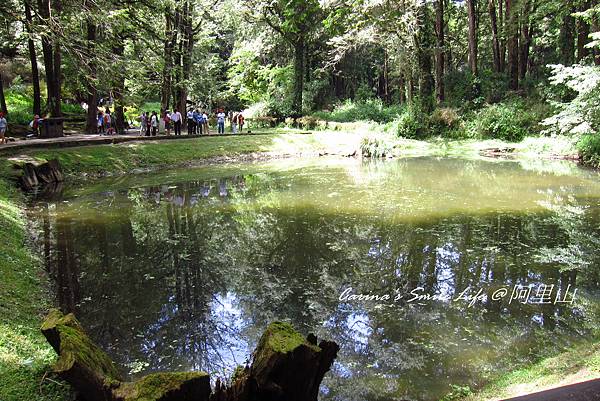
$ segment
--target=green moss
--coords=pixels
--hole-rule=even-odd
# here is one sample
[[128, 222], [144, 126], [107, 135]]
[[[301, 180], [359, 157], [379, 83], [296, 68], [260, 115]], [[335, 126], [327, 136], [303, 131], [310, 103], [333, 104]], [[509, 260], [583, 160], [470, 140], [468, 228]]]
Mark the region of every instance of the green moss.
[[120, 380], [120, 375], [118, 369], [110, 357], [103, 351], [91, 340], [73, 314], [62, 315], [57, 309], [51, 311], [42, 325], [42, 331], [54, 330], [60, 334], [60, 357], [54, 366], [56, 372], [69, 371], [75, 362], [96, 372], [110, 380]]
[[159, 399], [168, 393], [180, 389], [181, 385], [188, 381], [196, 379], [203, 382], [207, 391], [210, 391], [209, 377], [207, 373], [201, 372], [175, 372], [173, 373], [158, 373], [147, 375], [138, 381], [130, 383], [125, 383], [117, 390], [116, 395], [122, 398], [126, 401], [154, 401]]
[[272, 351], [280, 353], [286, 353], [292, 351], [301, 345], [305, 345], [315, 349], [315, 351], [319, 352], [320, 348], [307, 342], [307, 340], [288, 323], [278, 322], [274, 322], [268, 326], [261, 340], [261, 346], [258, 348], [266, 348]]

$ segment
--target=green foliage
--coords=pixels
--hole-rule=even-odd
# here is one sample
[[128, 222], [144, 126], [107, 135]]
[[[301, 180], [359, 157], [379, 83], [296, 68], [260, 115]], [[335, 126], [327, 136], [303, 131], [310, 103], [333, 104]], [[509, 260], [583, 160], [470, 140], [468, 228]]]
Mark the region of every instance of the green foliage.
[[393, 121], [402, 112], [403, 108], [399, 106], [385, 106], [381, 100], [377, 99], [367, 99], [369, 100], [357, 101], [348, 100], [341, 104], [335, 107], [333, 111], [322, 111], [313, 113], [312, 115], [323, 120], [330, 121], [341, 122], [372, 121], [380, 123], [387, 123]]
[[550, 83], [562, 93], [567, 88], [573, 95], [566, 99], [561, 98], [554, 102], [559, 112], [544, 120], [543, 124], [547, 127], [547, 133], [570, 134], [591, 134], [600, 132], [600, 67], [576, 65], [569, 67], [553, 65]]
[[[39, 315], [49, 304], [49, 295], [46, 291], [43, 270], [40, 263], [26, 245], [26, 219], [22, 209], [21, 200], [12, 182], [0, 177], [0, 236], [3, 240], [0, 244], [0, 273], [2, 277], [2, 284], [0, 288], [0, 360], [0, 399], [4, 401], [57, 401], [67, 399], [69, 388], [60, 383], [42, 380], [55, 355], [39, 330]], [[9, 171], [8, 163], [2, 162], [0, 167], [5, 171]]]
[[517, 142], [529, 135], [534, 135], [540, 132], [539, 122], [543, 119], [548, 111], [546, 107], [532, 107], [519, 99], [515, 99], [505, 103], [489, 105], [480, 110], [472, 113], [469, 117], [465, 127], [466, 135], [473, 138], [500, 139], [513, 142]]
[[600, 168], [600, 134], [583, 135], [577, 145], [578, 150], [582, 161], [588, 165], [592, 166], [596, 168]]
[[450, 401], [461, 400], [465, 397], [469, 396], [474, 393], [469, 386], [451, 385], [452, 390], [450, 392], [440, 399], [440, 401]]
[[[28, 90], [17, 90], [20, 86], [16, 87], [18, 88], [13, 87], [5, 92], [8, 114], [8, 118], [9, 124], [14, 124], [27, 126], [33, 118], [33, 99]], [[63, 103], [62, 108], [63, 113], [67, 115], [77, 115], [82, 116], [84, 112], [80, 105]], [[42, 110], [44, 106], [42, 102]]]
[[389, 140], [386, 137], [378, 135], [369, 135], [362, 138], [360, 145], [361, 153], [364, 157], [379, 158], [385, 157], [392, 154], [393, 146], [393, 142]]
[[395, 125], [397, 135], [406, 138], [415, 139], [424, 138], [431, 135], [430, 126], [430, 116], [426, 113], [418, 102], [415, 102], [405, 109], [404, 111], [394, 123]]

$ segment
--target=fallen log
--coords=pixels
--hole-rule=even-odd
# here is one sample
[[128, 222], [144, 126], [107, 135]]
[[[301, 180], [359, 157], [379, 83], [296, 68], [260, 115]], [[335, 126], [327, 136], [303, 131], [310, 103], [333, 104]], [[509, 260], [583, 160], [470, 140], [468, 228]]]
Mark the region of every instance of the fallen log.
[[42, 332], [59, 356], [53, 370], [73, 386], [85, 401], [276, 401], [316, 401], [320, 384], [336, 357], [340, 347], [334, 342], [322, 341], [317, 345], [317, 338], [311, 334], [306, 338], [297, 332], [290, 324], [278, 322], [270, 324], [261, 338], [252, 358], [252, 365], [237, 369], [228, 387], [217, 380], [214, 392], [211, 391], [209, 374], [199, 372], [156, 373], [148, 375], [135, 382], [125, 382], [115, 364], [108, 355], [92, 342], [73, 314], [63, 315], [59, 310], [52, 310], [42, 325]]

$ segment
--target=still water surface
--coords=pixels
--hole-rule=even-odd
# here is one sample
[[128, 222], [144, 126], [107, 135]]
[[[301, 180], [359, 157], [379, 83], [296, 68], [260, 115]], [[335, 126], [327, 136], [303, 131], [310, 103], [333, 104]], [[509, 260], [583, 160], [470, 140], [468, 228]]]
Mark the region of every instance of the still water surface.
[[[600, 267], [600, 175], [563, 162], [528, 163], [440, 158], [416, 158], [392, 161], [363, 162], [353, 159], [283, 160], [268, 163], [213, 166], [98, 181], [91, 185], [50, 191], [36, 197], [31, 209], [46, 266], [56, 284], [57, 301], [65, 312], [74, 311], [92, 336], [131, 377], [160, 370], [204, 370], [215, 376], [228, 377], [237, 364], [244, 364], [267, 323], [274, 320], [290, 321], [301, 331], [337, 341], [342, 348], [337, 361], [322, 386], [321, 400], [437, 400], [451, 390], [450, 384], [475, 387], [494, 375], [592, 337], [598, 324]], [[553, 291], [546, 304], [522, 297], [509, 303], [514, 288], [533, 287], [531, 297], [545, 285]], [[392, 297], [382, 301], [339, 300], [341, 293], [353, 293]], [[465, 295], [483, 294], [470, 308], [467, 301], [452, 301], [466, 290]], [[411, 291], [437, 297], [432, 300], [411, 301]], [[505, 287], [507, 297], [493, 302], [490, 294]], [[555, 303], [557, 296], [572, 295], [571, 302]]]

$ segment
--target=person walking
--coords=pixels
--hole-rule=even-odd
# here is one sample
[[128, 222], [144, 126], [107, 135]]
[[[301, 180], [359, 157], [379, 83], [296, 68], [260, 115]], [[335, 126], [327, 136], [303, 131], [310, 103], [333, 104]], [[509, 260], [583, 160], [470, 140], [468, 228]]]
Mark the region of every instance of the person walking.
[[104, 130], [105, 125], [104, 120], [103, 112], [99, 111], [97, 117], [97, 127], [98, 135], [103, 135], [105, 131]]
[[152, 132], [152, 136], [157, 136], [157, 134], [159, 122], [158, 116], [156, 111], [153, 111], [152, 113], [151, 122]]
[[111, 111], [107, 109], [106, 113], [104, 115], [104, 121], [107, 135], [112, 135], [116, 132], [115, 131], [112, 125], [112, 117], [110, 112]]
[[180, 136], [181, 134], [182, 117], [180, 112], [176, 108], [172, 114], [171, 114], [170, 118], [174, 125], [174, 132], [176, 136]]
[[208, 135], [210, 134], [209, 127], [209, 119], [207, 114], [205, 110], [202, 114], [202, 123], [204, 127], [204, 131], [206, 135]]
[[168, 110], [164, 112], [163, 118], [164, 126], [166, 133], [166, 135], [170, 136], [171, 132], [171, 114]]
[[219, 134], [224, 134], [225, 132], [225, 121], [226, 115], [223, 110], [224, 109], [219, 109], [219, 111], [217, 115], [218, 133]]
[[242, 133], [243, 133], [243, 129], [245, 120], [242, 112], [241, 111], [238, 115], [238, 120], [239, 132]]
[[237, 113], [234, 113], [232, 118], [231, 121], [231, 126], [233, 134], [237, 134], [238, 122], [238, 115], [240, 115], [236, 112]]
[[145, 132], [146, 136], [151, 136], [151, 129], [152, 121], [151, 114], [149, 111], [146, 115], [146, 128]]
[[4, 113], [0, 112], [0, 144], [4, 144], [7, 143], [6, 135], [8, 128], [8, 123]]
[[196, 130], [196, 134], [198, 135], [202, 135], [202, 118], [200, 113], [198, 109], [195, 109], [192, 114], [192, 118], [193, 118]]
[[194, 118], [194, 113], [193, 109], [189, 109], [187, 113], [187, 127], [188, 135], [196, 135], [196, 122]]
[[144, 136], [146, 131], [147, 125], [147, 116], [145, 111], [142, 113], [139, 118], [140, 120], [140, 136]]

